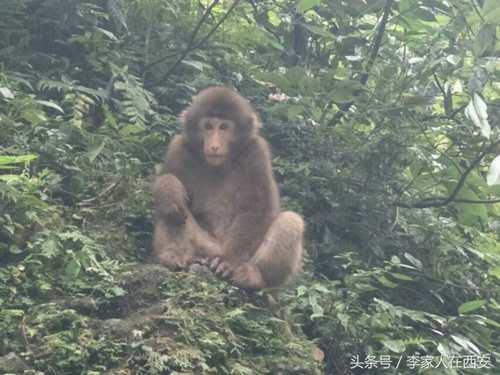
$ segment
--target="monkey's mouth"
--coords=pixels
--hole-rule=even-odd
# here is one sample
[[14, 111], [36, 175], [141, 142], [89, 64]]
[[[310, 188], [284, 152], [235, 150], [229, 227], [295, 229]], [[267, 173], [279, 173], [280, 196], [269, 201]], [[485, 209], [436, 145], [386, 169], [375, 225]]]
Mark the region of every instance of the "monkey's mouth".
[[214, 166], [218, 166], [222, 165], [225, 161], [226, 157], [226, 155], [220, 154], [211, 154], [207, 155], [206, 153], [205, 157], [208, 164]]

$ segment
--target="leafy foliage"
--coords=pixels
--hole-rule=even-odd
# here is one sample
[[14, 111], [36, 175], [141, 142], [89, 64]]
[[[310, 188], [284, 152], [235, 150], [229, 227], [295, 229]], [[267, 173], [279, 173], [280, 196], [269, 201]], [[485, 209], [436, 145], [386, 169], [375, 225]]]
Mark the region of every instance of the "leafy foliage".
[[[499, 91], [498, 38], [500, 7], [496, 0], [240, 1], [94, 0], [2, 0], [0, 28], [0, 372], [5, 373], [190, 373], [317, 373], [338, 374], [361, 373], [351, 366], [353, 356], [414, 356], [492, 355], [492, 367], [498, 366], [500, 317]], [[176, 273], [144, 263], [149, 253], [151, 234], [149, 181], [169, 139], [176, 131], [176, 116], [199, 88], [220, 83], [235, 86], [256, 105], [274, 152], [274, 165], [285, 207], [301, 212], [307, 221], [307, 256], [304, 275], [286, 290], [275, 308], [266, 307], [263, 295], [246, 295], [204, 274]], [[474, 370], [440, 367], [435, 373], [467, 373]], [[414, 373], [413, 368], [392, 369], [393, 373]], [[495, 373], [496, 368], [485, 368], [481, 373]]]

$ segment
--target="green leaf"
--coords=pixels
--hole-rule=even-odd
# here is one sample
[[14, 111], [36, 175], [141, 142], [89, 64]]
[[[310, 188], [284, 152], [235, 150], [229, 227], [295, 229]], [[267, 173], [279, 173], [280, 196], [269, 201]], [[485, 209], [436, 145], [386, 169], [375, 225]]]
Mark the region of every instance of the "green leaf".
[[48, 239], [42, 246], [42, 250], [43, 250], [41, 254], [48, 259], [54, 258], [54, 257], [58, 255], [59, 251], [59, 244], [53, 239]]
[[304, 106], [300, 105], [288, 105], [287, 108], [287, 118], [292, 121], [296, 120], [297, 117], [303, 113], [304, 113], [305, 109]]
[[256, 81], [261, 82], [265, 84], [270, 83], [274, 84], [276, 86], [286, 93], [288, 93], [292, 88], [292, 84], [284, 75], [277, 73], [271, 73], [259, 71], [255, 71], [254, 76]]
[[500, 3], [496, 0], [486, 0], [483, 6], [483, 16], [486, 22], [494, 24], [500, 24]]
[[[457, 203], [455, 206], [458, 211], [458, 220], [461, 224], [468, 225], [474, 225], [482, 223], [487, 223], [488, 219], [488, 214], [487, 210], [486, 205], [482, 204]], [[471, 195], [465, 199], [476, 200], [481, 199], [475, 194]]]
[[476, 310], [480, 308], [486, 304], [486, 300], [480, 299], [478, 300], [474, 300], [467, 302], [463, 304], [458, 307], [458, 312], [461, 314], [465, 314]]
[[192, 67], [201, 72], [204, 70], [204, 64], [198, 61], [192, 60], [184, 60], [183, 59], [182, 64]]
[[320, 26], [314, 25], [310, 25], [304, 24], [303, 26], [309, 31], [317, 35], [322, 36], [328, 39], [334, 39], [335, 37], [335, 35], [329, 31]]
[[54, 109], [59, 112], [59, 113], [64, 114], [64, 110], [58, 105], [52, 102], [43, 100], [36, 100], [37, 103], [43, 106]]
[[8, 168], [12, 168], [11, 164], [27, 163], [33, 160], [37, 159], [38, 155], [29, 154], [28, 155], [14, 156], [0, 156], [0, 169]]
[[135, 135], [133, 134], [138, 134], [145, 131], [146, 130], [142, 127], [136, 124], [128, 124], [121, 129], [120, 129], [119, 133], [124, 136]]
[[378, 280], [381, 284], [390, 288], [394, 288], [397, 287], [397, 284], [391, 281], [386, 277], [385, 276], [381, 276], [377, 278], [379, 279]]
[[436, 22], [436, 20], [435, 16], [433, 12], [427, 9], [423, 8], [418, 8], [412, 13], [415, 15], [420, 19], [424, 21], [431, 22]]
[[325, 286], [321, 284], [317, 283], [316, 283], [312, 285], [311, 289], [313, 289], [319, 292], [324, 293], [330, 293], [330, 290]]
[[112, 32], [99, 27], [96, 28], [96, 29], [111, 40], [113, 41], [117, 41], [118, 39]]
[[451, 338], [458, 344], [467, 351], [471, 351], [477, 354], [481, 352], [479, 348], [466, 337], [461, 335], [451, 335]]
[[500, 185], [500, 155], [496, 157], [495, 157], [490, 166], [487, 176], [487, 184], [490, 186], [496, 185]]
[[64, 270], [65, 274], [66, 277], [70, 279], [75, 279], [79, 274], [81, 270], [81, 265], [79, 261], [74, 258], [73, 257], [66, 265]]
[[404, 255], [405, 258], [413, 265], [419, 269], [422, 269], [423, 267], [422, 262], [418, 259], [414, 257], [409, 253], [405, 252]]
[[480, 132], [485, 138], [489, 139], [491, 134], [491, 128], [488, 120], [487, 105], [477, 93], [474, 93], [473, 97], [465, 109], [465, 113], [466, 117], [470, 119], [476, 127], [480, 128]]
[[500, 266], [496, 267], [492, 267], [494, 268], [490, 269], [489, 273], [494, 276], [498, 279], [500, 280]]
[[401, 353], [405, 351], [405, 345], [403, 341], [401, 340], [381, 340], [381, 342], [384, 346], [390, 350], [395, 353]]
[[319, 304], [317, 301], [317, 296], [315, 295], [310, 295], [309, 298], [309, 304], [312, 310], [313, 314], [311, 315], [311, 319], [312, 319], [325, 316], [324, 315], [324, 310]]
[[484, 24], [480, 29], [477, 35], [473, 46], [474, 54], [479, 57], [483, 55], [487, 50], [494, 48], [495, 41], [496, 37], [496, 29], [495, 25], [489, 24]]
[[113, 286], [115, 287], [110, 288], [110, 290], [109, 290], [111, 294], [112, 295], [116, 297], [117, 297], [121, 296], [126, 295], [126, 291], [122, 288], [118, 286]]
[[500, 323], [497, 322], [491, 319], [487, 318], [485, 318], [485, 323], [494, 327], [500, 329]]
[[413, 278], [404, 274], [399, 273], [395, 272], [391, 272], [390, 275], [395, 278], [402, 280], [409, 281], [413, 281]]
[[353, 96], [361, 90], [363, 90], [363, 86], [357, 81], [351, 80], [345, 79], [347, 80], [338, 81], [334, 83], [334, 89], [329, 93], [330, 98], [336, 102], [346, 102], [352, 100]]
[[104, 139], [100, 144], [92, 148], [87, 154], [88, 157], [90, 162], [93, 162], [102, 151], [103, 150], [106, 143]]
[[308, 10], [312, 8], [321, 4], [321, 0], [302, 0], [298, 3], [297, 7], [297, 11], [302, 14], [303, 14]]
[[0, 95], [7, 99], [14, 99], [14, 95], [10, 89], [6, 87], [0, 87]]
[[297, 287], [296, 293], [297, 291], [297, 297], [299, 297], [304, 296], [307, 292], [307, 288], [305, 286], [301, 285], [302, 286]]
[[[7, 182], [5, 183], [18, 182], [23, 181], [23, 177], [19, 175], [11, 174], [4, 174], [0, 175], [0, 181]], [[0, 170], [3, 169], [10, 169], [7, 167], [2, 168], [0, 165]]]

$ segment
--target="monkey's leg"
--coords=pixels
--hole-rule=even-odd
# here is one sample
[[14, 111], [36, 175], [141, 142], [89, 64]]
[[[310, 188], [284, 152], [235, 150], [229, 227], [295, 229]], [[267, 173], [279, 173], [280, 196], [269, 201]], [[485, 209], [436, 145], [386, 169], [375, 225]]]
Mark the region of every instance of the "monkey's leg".
[[163, 265], [174, 268], [185, 268], [193, 261], [194, 255], [194, 251], [186, 234], [186, 227], [184, 224], [176, 225], [166, 222], [163, 218], [157, 218], [155, 226], [153, 244], [153, 256], [157, 262]]
[[155, 226], [153, 246], [153, 254], [159, 263], [169, 266], [185, 268], [185, 267], [199, 259], [221, 256], [222, 252], [220, 245], [203, 229], [199, 225], [191, 213], [187, 210], [187, 216], [186, 221], [182, 224], [173, 224], [159, 218]]
[[182, 182], [172, 173], [156, 177], [153, 188], [156, 221], [153, 245], [154, 249], [153, 256], [162, 264], [175, 267], [185, 267], [198, 258], [221, 256], [220, 247], [212, 237], [206, 231], [201, 228], [188, 208], [188, 195]]
[[247, 264], [245, 263], [234, 270], [232, 277], [234, 284], [243, 288], [256, 289], [270, 287], [277, 287], [284, 284], [296, 273], [300, 270], [302, 263], [302, 243], [304, 228], [304, 223], [301, 217], [293, 212], [288, 211], [280, 213], [276, 219], [272, 222], [262, 242], [257, 251]]
[[211, 235], [199, 225], [197, 221], [191, 213], [189, 210], [186, 223], [186, 230], [188, 233], [190, 242], [194, 250], [197, 259], [209, 259], [215, 257], [220, 257], [222, 254], [222, 249], [219, 243], [217, 242], [215, 237]]
[[156, 176], [152, 189], [154, 201], [155, 213], [169, 224], [183, 224], [187, 217], [188, 195], [184, 186], [180, 180], [174, 174], [168, 174], [164, 175]]

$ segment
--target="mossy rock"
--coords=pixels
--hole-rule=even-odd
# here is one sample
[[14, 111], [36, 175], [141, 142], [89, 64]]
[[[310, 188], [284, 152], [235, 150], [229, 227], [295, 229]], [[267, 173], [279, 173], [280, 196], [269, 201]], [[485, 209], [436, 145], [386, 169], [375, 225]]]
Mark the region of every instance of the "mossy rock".
[[17, 345], [25, 346], [24, 359], [18, 365], [48, 374], [101, 374], [172, 374], [176, 373], [193, 374], [314, 374], [321, 373], [321, 364], [314, 359], [315, 345], [306, 339], [298, 326], [280, 317], [280, 307], [269, 309], [261, 293], [246, 293], [208, 274], [189, 272], [173, 272], [157, 265], [137, 265], [120, 275], [119, 285], [126, 292], [121, 296], [98, 301], [91, 296], [79, 296], [73, 299], [68, 298], [34, 306], [27, 313], [23, 321], [24, 336]]

